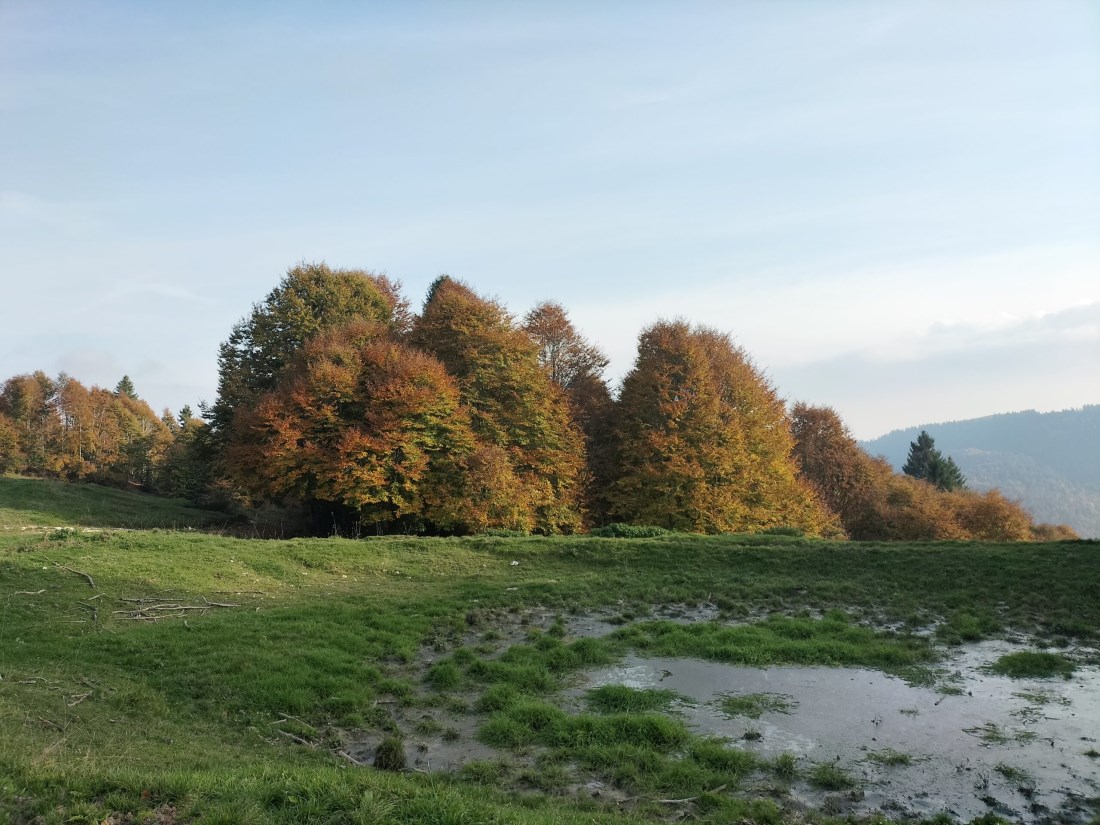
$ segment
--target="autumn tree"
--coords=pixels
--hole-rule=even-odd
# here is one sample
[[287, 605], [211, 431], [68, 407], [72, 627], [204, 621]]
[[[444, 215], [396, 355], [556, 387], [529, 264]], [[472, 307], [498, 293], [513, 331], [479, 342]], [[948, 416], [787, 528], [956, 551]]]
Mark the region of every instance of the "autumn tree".
[[259, 498], [292, 498], [338, 514], [346, 510], [359, 520], [370, 524], [415, 526], [427, 522], [440, 529], [461, 529], [473, 520], [472, 492], [466, 483], [467, 463], [478, 449], [455, 382], [435, 358], [390, 339], [383, 325], [360, 319], [320, 334], [308, 341], [273, 391], [262, 396], [254, 410], [238, 415], [229, 463], [239, 483]]
[[18, 436], [19, 453], [22, 458], [22, 471], [34, 473], [47, 473], [53, 471], [60, 425], [56, 410], [57, 383], [41, 371], [35, 373], [16, 376], [7, 380], [0, 391], [0, 412], [6, 415], [14, 424]]
[[553, 381], [563, 389], [568, 390], [584, 377], [600, 377], [610, 360], [596, 345], [589, 342], [576, 330], [562, 305], [551, 302], [541, 302], [524, 317], [523, 329], [535, 340], [539, 347], [538, 359], [540, 364], [548, 371]]
[[278, 286], [253, 307], [251, 314], [237, 323], [219, 350], [218, 363], [219, 374], [218, 397], [210, 410], [211, 426], [223, 438], [229, 433], [233, 415], [236, 409], [252, 405], [260, 395], [274, 388], [282, 371], [308, 339], [319, 332], [358, 318], [366, 318], [398, 330], [409, 323], [408, 305], [400, 296], [399, 285], [382, 276], [359, 270], [335, 270], [322, 263], [300, 265], [290, 269]]
[[126, 392], [113, 392], [97, 387], [88, 388], [64, 373], [55, 380], [40, 372], [8, 379], [0, 393], [0, 412], [12, 422], [17, 444], [18, 469], [25, 472], [58, 476], [74, 480], [85, 478], [115, 484], [138, 484], [150, 490], [154, 487], [158, 467], [169, 439], [168, 430], [145, 402]]
[[1013, 541], [1027, 541], [1033, 538], [1033, 521], [1030, 515], [1019, 503], [1008, 500], [996, 489], [981, 493], [969, 490], [956, 490], [946, 495], [956, 521], [967, 538], [975, 540], [1004, 542]]
[[201, 418], [196, 417], [190, 407], [185, 405], [177, 415], [170, 429], [171, 441], [165, 451], [159, 474], [159, 487], [165, 494], [184, 498], [200, 503], [211, 484], [211, 464], [207, 447], [209, 427]]
[[608, 508], [606, 493], [611, 477], [613, 430], [612, 418], [613, 398], [602, 375], [610, 360], [599, 347], [586, 340], [575, 328], [563, 307], [553, 302], [542, 302], [524, 316], [523, 329], [539, 346], [539, 362], [552, 379], [566, 394], [575, 422], [584, 435], [586, 463], [583, 481], [585, 506], [590, 523], [604, 521]]
[[117, 419], [121, 436], [118, 458], [110, 468], [116, 482], [123, 481], [128, 484], [152, 490], [156, 490], [158, 473], [171, 442], [171, 432], [148, 404], [139, 398], [123, 394], [118, 397], [118, 405], [114, 412]]
[[747, 532], [782, 526], [796, 527], [815, 534], [839, 530], [835, 519], [820, 503], [810, 488], [797, 477], [797, 468], [791, 456], [793, 442], [783, 402], [743, 352], [722, 333], [677, 321], [655, 323], [640, 334], [636, 364], [624, 380], [617, 411], [616, 479], [610, 493], [613, 515], [625, 521], [699, 532]]
[[468, 286], [445, 276], [433, 283], [421, 316], [415, 322], [410, 340], [418, 347], [438, 358], [457, 382], [463, 404], [469, 408], [474, 433], [482, 444], [496, 449], [486, 459], [486, 471], [499, 478], [514, 477], [513, 502], [525, 515], [523, 522], [542, 532], [572, 531], [580, 524], [580, 475], [585, 462], [582, 435], [572, 423], [567, 399], [539, 364], [539, 346], [515, 323], [501, 305], [476, 295]]
[[[846, 533], [853, 539], [883, 538], [886, 522], [897, 519], [886, 514], [890, 483], [894, 472], [886, 461], [872, 458], [860, 447], [836, 411], [829, 407], [814, 406], [799, 401], [791, 410], [792, 431], [795, 441], [794, 455], [799, 464], [801, 474], [814, 488], [828, 507], [839, 517]], [[906, 491], [899, 500], [911, 500]]]
[[20, 470], [25, 460], [21, 451], [17, 423], [4, 413], [0, 413], [0, 474]]

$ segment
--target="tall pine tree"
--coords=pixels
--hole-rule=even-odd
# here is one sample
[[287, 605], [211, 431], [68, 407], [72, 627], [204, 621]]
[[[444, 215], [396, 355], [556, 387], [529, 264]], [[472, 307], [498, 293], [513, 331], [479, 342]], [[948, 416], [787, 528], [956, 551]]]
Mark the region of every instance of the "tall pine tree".
[[902, 469], [905, 474], [928, 482], [945, 491], [966, 488], [966, 479], [952, 458], [946, 457], [935, 447], [934, 440], [926, 431], [922, 430], [916, 441], [912, 442], [907, 459]]

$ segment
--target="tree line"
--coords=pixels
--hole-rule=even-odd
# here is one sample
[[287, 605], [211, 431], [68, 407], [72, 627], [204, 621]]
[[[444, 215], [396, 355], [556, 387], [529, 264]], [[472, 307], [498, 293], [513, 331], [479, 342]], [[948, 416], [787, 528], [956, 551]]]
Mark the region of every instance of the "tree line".
[[305, 513], [314, 531], [468, 534], [492, 530], [568, 534], [614, 521], [704, 533], [782, 531], [862, 539], [1025, 539], [1067, 536], [1066, 529], [1034, 525], [1026, 512], [997, 493], [968, 492], [957, 468], [928, 442], [914, 445], [912, 475], [895, 474], [886, 463], [862, 452], [834, 410], [798, 403], [791, 410], [746, 352], [722, 332], [681, 321], [658, 321], [640, 332], [635, 365], [614, 395], [603, 377], [608, 357], [576, 330], [563, 306], [542, 302], [520, 320], [461, 281], [443, 275], [434, 282], [417, 314], [395, 281], [369, 272], [306, 263], [295, 267], [232, 330], [218, 351], [218, 397], [196, 417], [189, 409], [157, 416], [125, 377], [112, 392], [39, 372], [8, 379], [0, 392], [0, 470], [131, 485], [238, 512], [266, 504]]

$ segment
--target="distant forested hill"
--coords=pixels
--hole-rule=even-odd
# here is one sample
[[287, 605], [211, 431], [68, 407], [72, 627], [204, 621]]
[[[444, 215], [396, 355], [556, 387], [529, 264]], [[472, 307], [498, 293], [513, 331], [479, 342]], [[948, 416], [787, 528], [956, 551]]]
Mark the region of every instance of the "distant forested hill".
[[1100, 405], [1089, 405], [1079, 409], [1047, 413], [1028, 411], [989, 416], [975, 419], [922, 425], [896, 431], [860, 444], [873, 455], [883, 455], [898, 469], [905, 462], [910, 444], [923, 428], [933, 437], [937, 448], [954, 459], [967, 477], [969, 486], [980, 491], [996, 486], [1008, 497], [1020, 500], [1037, 521], [1069, 524], [1083, 537], [1100, 537]]

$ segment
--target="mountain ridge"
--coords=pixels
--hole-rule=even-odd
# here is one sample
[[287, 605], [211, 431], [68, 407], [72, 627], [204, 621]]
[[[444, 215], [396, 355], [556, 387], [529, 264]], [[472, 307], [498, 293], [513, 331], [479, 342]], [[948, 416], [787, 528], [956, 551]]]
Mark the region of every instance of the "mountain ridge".
[[901, 428], [859, 444], [872, 455], [882, 455], [898, 470], [904, 463], [911, 443], [923, 429], [933, 437], [939, 450], [955, 459], [973, 488], [980, 491], [996, 487], [1009, 498], [1019, 500], [1038, 521], [1068, 524], [1083, 537], [1100, 538], [1100, 404], [1046, 413], [1029, 410]]

